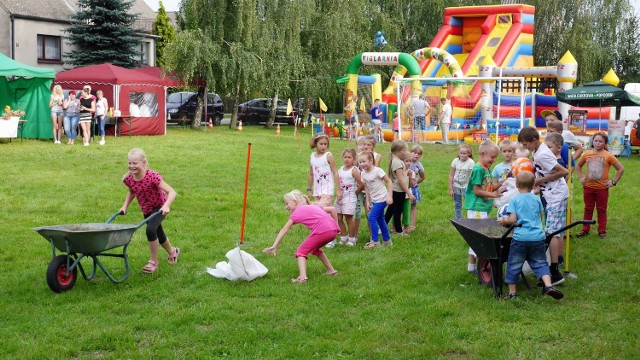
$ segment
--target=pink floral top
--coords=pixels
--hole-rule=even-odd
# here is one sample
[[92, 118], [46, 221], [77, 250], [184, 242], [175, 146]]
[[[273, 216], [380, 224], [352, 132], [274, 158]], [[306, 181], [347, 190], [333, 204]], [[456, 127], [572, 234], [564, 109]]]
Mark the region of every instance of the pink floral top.
[[167, 199], [167, 194], [162, 190], [159, 187], [163, 180], [160, 174], [152, 170], [146, 170], [145, 174], [142, 180], [138, 181], [134, 180], [133, 175], [129, 174], [123, 179], [123, 183], [134, 193], [140, 207], [145, 216], [150, 215], [154, 208], [163, 206]]

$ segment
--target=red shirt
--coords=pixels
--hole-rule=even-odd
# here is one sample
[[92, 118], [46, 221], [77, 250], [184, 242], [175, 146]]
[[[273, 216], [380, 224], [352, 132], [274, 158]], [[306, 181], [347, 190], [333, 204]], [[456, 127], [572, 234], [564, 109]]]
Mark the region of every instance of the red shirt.
[[127, 175], [123, 180], [123, 182], [134, 194], [142, 211], [145, 216], [150, 215], [154, 208], [163, 206], [167, 199], [167, 194], [161, 189], [159, 187], [163, 180], [161, 175], [152, 170], [146, 170], [144, 177], [138, 181], [134, 179], [132, 174]]

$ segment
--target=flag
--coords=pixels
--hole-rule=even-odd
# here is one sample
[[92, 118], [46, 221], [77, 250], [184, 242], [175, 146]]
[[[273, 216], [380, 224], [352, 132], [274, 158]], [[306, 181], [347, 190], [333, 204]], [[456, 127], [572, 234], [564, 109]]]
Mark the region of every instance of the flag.
[[289, 98], [288, 101], [286, 113], [288, 115], [290, 115], [293, 111], [292, 103], [291, 102]]
[[321, 111], [326, 112], [327, 112], [328, 109], [326, 105], [320, 97], [319, 99], [319, 106]]
[[365, 101], [364, 96], [361, 100], [360, 104], [360, 108], [359, 108], [362, 112], [366, 112], [365, 103]]

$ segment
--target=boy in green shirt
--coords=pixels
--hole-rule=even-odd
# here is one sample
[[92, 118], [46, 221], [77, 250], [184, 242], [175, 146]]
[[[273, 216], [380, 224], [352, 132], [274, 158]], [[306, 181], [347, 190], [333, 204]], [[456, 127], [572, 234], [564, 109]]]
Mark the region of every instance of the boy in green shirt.
[[[480, 153], [478, 162], [474, 166], [469, 181], [465, 195], [465, 202], [464, 206], [467, 211], [467, 218], [472, 219], [486, 219], [493, 208], [493, 199], [500, 197], [500, 189], [494, 190], [494, 180], [489, 169], [496, 159], [499, 152], [498, 146], [490, 140], [486, 140], [480, 144], [479, 151]], [[469, 273], [475, 273], [476, 269], [476, 253], [469, 247], [468, 268]]]

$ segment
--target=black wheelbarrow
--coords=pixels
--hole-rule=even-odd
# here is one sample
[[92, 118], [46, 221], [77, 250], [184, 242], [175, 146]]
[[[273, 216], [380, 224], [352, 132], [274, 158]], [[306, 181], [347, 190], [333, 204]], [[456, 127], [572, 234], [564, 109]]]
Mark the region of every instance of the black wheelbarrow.
[[[114, 224], [110, 223], [122, 212], [116, 212], [104, 223], [92, 223], [46, 226], [33, 229], [50, 242], [53, 256], [46, 273], [47, 282], [52, 291], [57, 293], [69, 290], [76, 284], [78, 267], [85, 280], [90, 281], [95, 277], [98, 266], [113, 283], [121, 283], [129, 277], [129, 264], [127, 252], [128, 246], [135, 231], [161, 213], [157, 211], [137, 225], [127, 224]], [[118, 279], [114, 278], [98, 258], [102, 256], [124, 258], [125, 274]], [[85, 272], [80, 260], [89, 256], [93, 261], [93, 268], [89, 276]], [[108, 253], [108, 251], [122, 246], [122, 253]], [[67, 254], [64, 255], [56, 255], [56, 249]]]
[[[476, 267], [479, 281], [493, 288], [494, 297], [501, 298], [504, 283], [503, 268], [503, 264], [507, 261], [512, 237], [511, 234], [514, 228], [519, 225], [515, 224], [507, 228], [499, 224], [495, 218], [491, 219], [450, 219], [451, 222], [474, 252], [476, 253], [477, 259]], [[575, 226], [585, 224], [595, 224], [594, 220], [583, 220], [574, 222], [567, 226], [557, 231], [546, 236], [545, 241], [548, 246], [552, 238], [556, 235]], [[521, 275], [528, 287], [523, 272]]]

